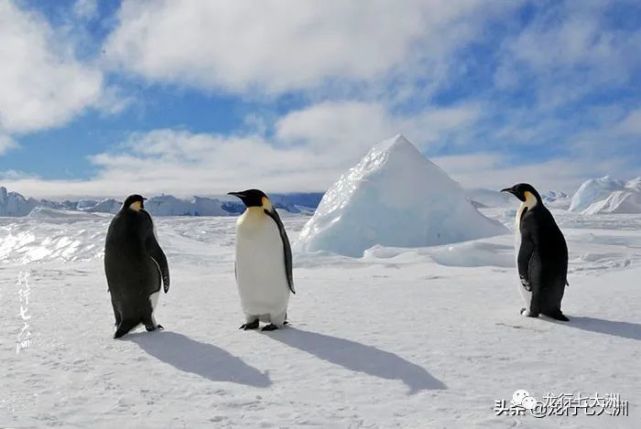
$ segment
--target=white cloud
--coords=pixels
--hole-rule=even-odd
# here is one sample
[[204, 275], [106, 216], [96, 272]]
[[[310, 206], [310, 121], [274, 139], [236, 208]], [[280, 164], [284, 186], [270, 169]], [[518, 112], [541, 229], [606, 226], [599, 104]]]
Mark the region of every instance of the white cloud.
[[344, 102], [324, 102], [287, 114], [276, 123], [276, 137], [280, 141], [292, 144], [302, 144], [318, 153], [323, 152], [341, 153], [344, 159], [352, 161], [365, 152], [375, 143], [398, 133], [404, 134], [421, 147], [441, 145], [453, 141], [454, 137], [476, 121], [480, 115], [479, 107], [473, 104], [439, 108], [432, 108], [406, 115], [389, 111], [382, 103], [346, 101]]
[[85, 181], [45, 181], [32, 177], [22, 178], [7, 182], [11, 187], [32, 195], [55, 197], [75, 195], [105, 195], [119, 196], [130, 192], [133, 185], [139, 193], [154, 194], [165, 192], [185, 196], [196, 194], [205, 195], [218, 194], [239, 188], [259, 187], [271, 192], [302, 191], [323, 191], [347, 168], [351, 166], [376, 143], [404, 130], [424, 136], [416, 145], [423, 146], [432, 144], [432, 139], [446, 138], [461, 125], [477, 118], [477, 107], [461, 106], [439, 110], [433, 109], [410, 116], [403, 116], [391, 113], [380, 104], [359, 102], [323, 103], [290, 113], [276, 121], [274, 137], [270, 139], [259, 133], [226, 136], [169, 129], [162, 129], [144, 133], [135, 133], [115, 151], [98, 154], [89, 159], [98, 169], [97, 176]]
[[622, 134], [632, 136], [641, 137], [641, 108], [628, 112], [626, 116], [614, 127], [616, 131]]
[[536, 90], [539, 106], [552, 108], [574, 102], [587, 94], [618, 86], [623, 86], [639, 73], [641, 65], [638, 49], [641, 43], [641, 31], [637, 29], [626, 29], [612, 26], [607, 23], [608, 10], [614, 2], [602, 1], [582, 1], [578, 2], [552, 2], [546, 7], [541, 7], [530, 22], [515, 36], [504, 40], [499, 51], [499, 62], [495, 76], [495, 83], [499, 89], [519, 90], [530, 88]]
[[586, 178], [600, 177], [607, 174], [612, 174], [618, 177], [632, 177], [636, 173], [625, 159], [615, 157], [604, 160], [596, 160], [587, 154], [583, 156], [563, 157], [551, 160], [530, 162], [525, 164], [515, 163], [503, 154], [495, 153], [476, 153], [470, 154], [441, 157], [431, 159], [442, 168], [463, 186], [467, 188], [485, 188], [498, 190], [521, 182], [530, 183], [541, 191], [556, 190], [572, 194]]
[[18, 146], [16, 142], [8, 135], [1, 132], [0, 133], [0, 155], [11, 149], [12, 149]]
[[[257, 90], [272, 93], [313, 88], [336, 79], [359, 82], [379, 79], [387, 74], [396, 76], [399, 69], [404, 70], [428, 59], [446, 59], [453, 47], [473, 38], [478, 25], [499, 11], [511, 9], [510, 5], [497, 7], [478, 0], [408, 0], [401, 3], [384, 0], [373, 0], [366, 3], [335, 0], [319, 2], [308, 0], [281, 0], [216, 2], [198, 1], [129, 1], [125, 0], [119, 12], [119, 24], [105, 45], [107, 55], [115, 65], [153, 81], [168, 82], [208, 89], [222, 89], [250, 94]], [[433, 63], [421, 68], [424, 72], [437, 68]]]
[[102, 75], [100, 71], [84, 64], [75, 59], [70, 45], [61, 40], [44, 19], [37, 14], [20, 9], [12, 1], [2, 1], [0, 7], [0, 127], [10, 133], [28, 132], [64, 124], [93, 104], [100, 98], [102, 86]]
[[98, 4], [97, 0], [76, 0], [73, 6], [73, 12], [75, 16], [79, 19], [88, 21], [96, 18], [98, 14]]

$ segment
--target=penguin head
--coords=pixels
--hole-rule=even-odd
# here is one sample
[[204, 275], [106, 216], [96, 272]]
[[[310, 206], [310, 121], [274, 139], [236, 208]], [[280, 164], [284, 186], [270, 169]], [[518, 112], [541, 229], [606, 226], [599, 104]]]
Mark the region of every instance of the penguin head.
[[501, 192], [507, 192], [512, 194], [520, 200], [520, 201], [525, 202], [529, 199], [531, 201], [533, 197], [536, 203], [540, 202], [541, 198], [539, 194], [534, 187], [529, 184], [525, 183], [520, 183], [508, 188], [502, 189]]
[[235, 192], [229, 192], [228, 195], [233, 195], [241, 199], [245, 205], [245, 206], [249, 208], [254, 207], [259, 207], [271, 211], [273, 206], [270, 200], [267, 195], [263, 192], [257, 189], [250, 189], [245, 191]]
[[144, 209], [144, 201], [147, 199], [138, 194], [129, 195], [125, 200], [123, 204], [123, 209], [130, 209], [137, 212]]

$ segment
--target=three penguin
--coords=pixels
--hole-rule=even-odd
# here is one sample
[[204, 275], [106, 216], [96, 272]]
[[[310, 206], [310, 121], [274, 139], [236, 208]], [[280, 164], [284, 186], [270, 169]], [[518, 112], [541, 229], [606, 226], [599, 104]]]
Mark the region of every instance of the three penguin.
[[235, 255], [235, 272], [242, 308], [245, 314], [245, 322], [239, 329], [247, 330], [258, 329], [260, 320], [269, 324], [261, 329], [267, 332], [280, 328], [287, 323], [287, 309], [290, 293], [295, 293], [292, 271], [292, 254], [289, 240], [282, 222], [276, 210], [265, 193], [255, 188], [239, 192], [228, 193], [240, 198], [247, 208], [238, 219], [236, 228], [237, 236]]
[[[268, 324], [261, 329], [267, 331], [276, 330], [287, 324], [287, 310], [290, 294], [294, 292], [291, 246], [283, 224], [268, 196], [259, 189], [228, 193], [239, 198], [247, 208], [236, 222], [235, 275], [245, 320], [240, 329], [247, 330], [258, 329], [261, 321]], [[157, 240], [151, 216], [144, 209], [144, 198], [139, 195], [132, 195], [127, 198], [109, 226], [106, 240], [104, 265], [117, 328], [113, 338], [120, 338], [141, 323], [148, 331], [163, 328], [155, 322], [154, 314], [162, 283], [167, 294], [170, 281], [167, 259]], [[537, 317], [542, 314], [561, 321], [570, 320], [561, 312], [561, 302], [567, 282], [568, 256], [567, 244], [551, 213], [544, 205], [538, 192], [529, 184], [521, 183], [501, 191], [511, 193], [522, 202], [516, 216], [517, 254], [517, 267], [520, 278], [519, 289], [527, 307], [521, 309], [521, 314], [528, 317]]]
[[149, 332], [163, 327], [155, 322], [154, 314], [160, 293], [161, 281], [166, 294], [169, 290], [170, 278], [167, 259], [157, 240], [152, 219], [148, 212], [144, 210], [144, 198], [139, 195], [131, 195], [125, 201], [122, 207], [112, 220], [107, 233], [105, 249], [104, 265], [115, 318], [116, 330], [113, 338], [120, 338], [141, 323]]
[[517, 267], [520, 278], [519, 290], [525, 302], [526, 307], [521, 309], [521, 314], [528, 317], [537, 317], [542, 314], [561, 321], [570, 320], [561, 312], [561, 303], [567, 283], [568, 253], [566, 241], [549, 210], [545, 207], [539, 193], [529, 184], [522, 183], [501, 190], [512, 194], [522, 202], [516, 216], [516, 231]]

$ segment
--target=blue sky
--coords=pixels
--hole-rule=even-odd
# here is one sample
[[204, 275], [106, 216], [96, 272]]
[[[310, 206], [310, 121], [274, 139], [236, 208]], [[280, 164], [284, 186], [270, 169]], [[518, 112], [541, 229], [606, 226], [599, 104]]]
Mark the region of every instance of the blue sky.
[[322, 2], [302, 1], [117, 1], [69, 0], [50, 2], [11, 0], [0, 5], [0, 105], [0, 176], [5, 187], [30, 195], [54, 198], [73, 196], [117, 196], [131, 193], [216, 194], [243, 187], [258, 187], [272, 191], [322, 191], [378, 141], [402, 132], [427, 155], [466, 187], [499, 188], [525, 180], [542, 189], [574, 190], [584, 179], [609, 174], [623, 179], [641, 175], [641, 4], [637, 1], [506, 1], [454, 0]]

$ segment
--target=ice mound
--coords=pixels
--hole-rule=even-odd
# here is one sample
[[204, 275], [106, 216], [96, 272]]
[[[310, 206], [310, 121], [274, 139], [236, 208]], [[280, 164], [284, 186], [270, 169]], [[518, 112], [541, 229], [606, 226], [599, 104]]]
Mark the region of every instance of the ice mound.
[[551, 207], [563, 209], [567, 209], [571, 203], [570, 197], [566, 193], [559, 191], [555, 191], [551, 190], [542, 194], [541, 196], [546, 206]]
[[601, 213], [606, 214], [630, 214], [641, 213], [641, 192], [637, 191], [615, 191], [609, 195], [606, 199], [592, 204], [587, 209], [582, 212], [585, 214], [597, 214]]
[[327, 191], [314, 215], [303, 228], [295, 245], [301, 251], [327, 251], [348, 256], [362, 256], [365, 250], [375, 245], [413, 247], [439, 245], [502, 234], [508, 232], [504, 226], [483, 216], [467, 199], [464, 190], [442, 170], [423, 156], [404, 136], [399, 135], [377, 145], [355, 166], [342, 175], [334, 185]]
[[0, 216], [26, 216], [36, 205], [36, 200], [24, 198], [21, 194], [14, 192], [8, 192], [5, 187], [0, 187]]
[[579, 212], [590, 215], [602, 213], [603, 214], [626, 214], [641, 213], [641, 177], [626, 182], [605, 176], [597, 179], [591, 179], [583, 183], [573, 197], [569, 210], [573, 212]]
[[486, 208], [503, 207], [513, 207], [514, 203], [513, 196], [495, 190], [480, 188], [476, 188], [472, 189], [465, 190], [468, 200], [476, 207]]
[[26, 217], [30, 218], [39, 219], [45, 219], [49, 220], [58, 219], [87, 219], [99, 217], [99, 215], [91, 213], [67, 210], [55, 209], [47, 207], [35, 207]]

